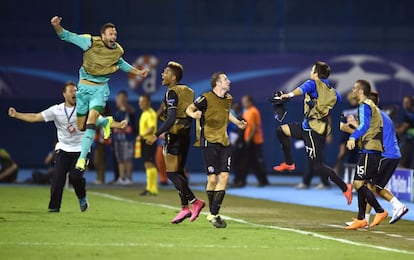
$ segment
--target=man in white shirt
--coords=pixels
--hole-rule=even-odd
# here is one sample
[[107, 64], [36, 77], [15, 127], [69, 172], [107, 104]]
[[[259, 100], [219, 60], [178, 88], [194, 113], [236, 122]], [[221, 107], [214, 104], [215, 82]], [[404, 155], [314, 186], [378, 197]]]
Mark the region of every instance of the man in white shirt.
[[[63, 191], [66, 180], [66, 175], [69, 171], [69, 180], [74, 188], [80, 204], [80, 209], [82, 212], [86, 211], [89, 205], [86, 195], [85, 180], [83, 176], [83, 171], [75, 169], [76, 162], [81, 150], [81, 141], [83, 134], [78, 128], [75, 114], [76, 100], [76, 94], [77, 88], [74, 82], [69, 81], [64, 85], [63, 90], [64, 102], [50, 107], [39, 113], [23, 113], [17, 112], [15, 108], [10, 107], [8, 111], [9, 116], [29, 123], [54, 121], [57, 131], [58, 142], [55, 147], [55, 172], [52, 178], [51, 190], [49, 206], [49, 212], [59, 212], [61, 204]], [[122, 128], [126, 126], [127, 122], [114, 122], [110, 127], [117, 128]]]

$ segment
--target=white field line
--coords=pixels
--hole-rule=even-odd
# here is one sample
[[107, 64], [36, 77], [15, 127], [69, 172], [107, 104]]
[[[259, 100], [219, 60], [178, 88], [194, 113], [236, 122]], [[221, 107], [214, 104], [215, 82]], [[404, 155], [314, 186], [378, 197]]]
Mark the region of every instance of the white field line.
[[[72, 242], [65, 243], [53, 242], [27, 242], [21, 241], [19, 242], [0, 242], [0, 246], [35, 246], [54, 247], [61, 246], [84, 247], [136, 247], [159, 248], [206, 248], [241, 249], [245, 249], [252, 248], [252, 246], [246, 245], [221, 245], [215, 244], [193, 245], [187, 245], [171, 243], [139, 243], [135, 242], [125, 243], [115, 243], [117, 242], [109, 243], [94, 243]], [[263, 249], [269, 249], [269, 246], [258, 246], [258, 248]], [[310, 249], [304, 248], [294, 248], [297, 250], [308, 250]]]
[[[334, 241], [345, 244], [376, 249], [379, 250], [398, 253], [405, 254], [414, 255], [413, 251], [402, 250], [393, 248], [356, 242], [350, 240], [332, 237], [312, 232], [302, 230], [298, 229], [281, 227], [272, 225], [268, 225], [253, 223], [242, 219], [226, 216], [222, 216], [226, 219], [239, 223], [249, 225], [249, 226], [265, 228], [291, 232], [299, 234], [308, 236], [310, 235], [317, 238]], [[143, 202], [137, 201], [116, 196], [104, 193], [96, 192], [89, 192], [89, 193], [114, 200], [145, 205], [160, 207], [175, 210], [179, 208], [164, 204]], [[207, 215], [207, 213], [203, 213], [201, 214]]]

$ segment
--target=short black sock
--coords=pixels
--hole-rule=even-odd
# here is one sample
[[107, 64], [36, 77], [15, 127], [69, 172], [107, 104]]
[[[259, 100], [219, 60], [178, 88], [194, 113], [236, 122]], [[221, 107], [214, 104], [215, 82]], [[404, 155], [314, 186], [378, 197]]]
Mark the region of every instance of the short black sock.
[[278, 127], [276, 131], [278, 137], [282, 147], [285, 157], [285, 159], [286, 163], [290, 165], [293, 164], [293, 160], [291, 152], [291, 145], [289, 137], [284, 134], [282, 128], [280, 127]]
[[210, 213], [213, 215], [218, 215], [219, 212], [223, 201], [224, 200], [225, 192], [224, 190], [219, 190], [221, 191], [214, 191], [214, 197], [211, 208]]

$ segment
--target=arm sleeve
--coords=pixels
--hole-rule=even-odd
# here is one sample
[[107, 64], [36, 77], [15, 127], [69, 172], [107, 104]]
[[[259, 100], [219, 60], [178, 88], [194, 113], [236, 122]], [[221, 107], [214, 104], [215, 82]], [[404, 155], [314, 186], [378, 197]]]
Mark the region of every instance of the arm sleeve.
[[166, 96], [167, 110], [167, 114], [166, 119], [162, 125], [157, 131], [155, 135], [159, 136], [167, 131], [172, 127], [175, 122], [176, 118], [176, 113], [178, 101], [178, 97], [175, 91], [169, 90]]
[[336, 89], [335, 91], [337, 99], [337, 103], [342, 101], [342, 96], [340, 94]]
[[205, 97], [204, 96], [200, 96], [194, 101], [194, 105], [198, 108], [197, 109], [201, 111], [205, 111], [207, 108], [207, 101]]
[[121, 70], [127, 73], [129, 73], [132, 69], [133, 68], [132, 65], [131, 65], [122, 58], [120, 58], [118, 62], [118, 65]]
[[302, 94], [306, 94], [308, 93], [315, 92], [316, 90], [316, 84], [314, 80], [308, 80], [303, 83], [303, 84], [298, 87], [302, 92]]
[[43, 117], [45, 122], [47, 122], [54, 121], [55, 119], [55, 114], [54, 112], [57, 107], [56, 107], [57, 105], [50, 107], [47, 109], [41, 112], [41, 113]]
[[64, 29], [62, 29], [64, 30], [60, 33], [58, 35], [60, 39], [71, 43], [79, 47], [84, 51], [88, 50], [91, 46], [92, 44], [92, 40], [91, 35], [88, 34], [80, 35], [73, 33]]
[[362, 104], [359, 108], [359, 123], [360, 121], [358, 128], [351, 134], [350, 139], [354, 139], [355, 140], [360, 138], [366, 133], [370, 126], [371, 114], [371, 108], [366, 104]]

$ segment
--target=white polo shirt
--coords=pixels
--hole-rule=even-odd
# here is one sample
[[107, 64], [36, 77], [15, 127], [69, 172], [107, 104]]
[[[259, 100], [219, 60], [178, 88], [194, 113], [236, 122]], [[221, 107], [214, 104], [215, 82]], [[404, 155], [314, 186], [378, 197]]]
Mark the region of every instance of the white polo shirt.
[[52, 106], [45, 110], [41, 112], [45, 122], [54, 121], [57, 130], [57, 134], [58, 142], [55, 147], [55, 150], [62, 150], [66, 152], [81, 152], [81, 141], [83, 134], [78, 128], [76, 118], [76, 111], [75, 107], [65, 107], [65, 102], [57, 105]]

